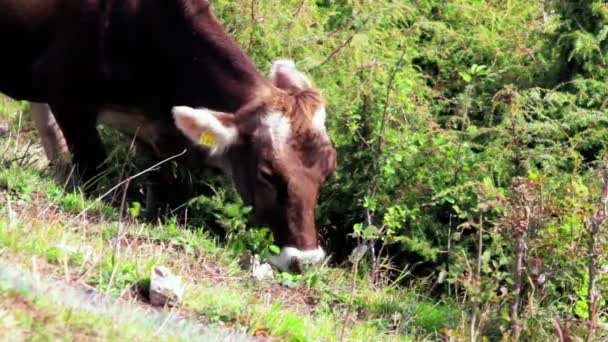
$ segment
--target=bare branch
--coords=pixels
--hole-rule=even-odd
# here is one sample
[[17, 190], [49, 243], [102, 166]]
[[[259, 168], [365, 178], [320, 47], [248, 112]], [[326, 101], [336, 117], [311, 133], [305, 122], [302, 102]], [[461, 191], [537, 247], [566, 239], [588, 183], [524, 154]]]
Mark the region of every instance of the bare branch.
[[599, 235], [600, 229], [608, 217], [607, 212], [608, 208], [608, 163], [600, 170], [602, 186], [602, 192], [598, 202], [596, 212], [589, 218], [588, 222], [589, 244], [588, 242], [589, 256], [588, 272], [589, 280], [588, 295], [587, 299], [589, 322], [589, 332], [587, 337], [587, 341], [592, 341], [594, 336], [595, 331], [597, 324], [597, 314], [600, 295], [596, 285], [597, 271], [597, 261], [601, 254], [600, 254], [597, 235]]

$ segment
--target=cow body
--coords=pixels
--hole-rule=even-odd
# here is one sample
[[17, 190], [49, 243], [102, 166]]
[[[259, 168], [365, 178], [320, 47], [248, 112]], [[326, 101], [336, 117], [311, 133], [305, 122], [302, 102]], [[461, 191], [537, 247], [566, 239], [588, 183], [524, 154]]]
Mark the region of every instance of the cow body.
[[[144, 118], [145, 122], [152, 127], [160, 127], [156, 149], [170, 155], [190, 144], [185, 140], [178, 144], [181, 134], [171, 128], [173, 119], [170, 114], [171, 105], [184, 104], [230, 112], [236, 110], [251, 100], [257, 85], [266, 82], [256, 68], [221, 27], [209, 11], [207, 1], [194, 1], [190, 2], [130, 0], [126, 1], [66, 1], [0, 0], [0, 39], [6, 47], [7, 53], [0, 54], [0, 90], [13, 98], [49, 103], [66, 137], [75, 148], [74, 157], [89, 173], [92, 166], [97, 166], [104, 157], [97, 134], [93, 132], [100, 114], [106, 112], [105, 118], [112, 123], [109, 113], [127, 113]], [[215, 45], [203, 39], [211, 34], [222, 43]], [[198, 26], [213, 33], [203, 31], [196, 33], [192, 21], [197, 21]]]
[[[160, 159], [188, 151], [181, 161], [192, 167], [200, 167], [220, 158], [220, 164], [227, 165], [240, 193], [264, 224], [270, 225], [279, 244], [290, 248], [279, 262], [284, 269], [288, 263], [283, 259], [310, 254], [318, 260], [319, 250], [314, 223], [314, 209], [319, 186], [335, 165], [335, 151], [318, 119], [324, 111], [322, 101], [307, 79], [288, 63], [279, 63], [269, 79], [265, 78], [214, 17], [207, 0], [80, 0], [0, 0], [0, 38], [5, 52], [0, 55], [0, 91], [14, 98], [49, 104], [77, 166], [85, 179], [94, 175], [107, 157], [95, 127], [100, 121], [136, 137], [151, 148]], [[211, 132], [214, 146], [201, 146], [198, 141]], [[299, 177], [310, 184], [297, 184], [290, 173]]]

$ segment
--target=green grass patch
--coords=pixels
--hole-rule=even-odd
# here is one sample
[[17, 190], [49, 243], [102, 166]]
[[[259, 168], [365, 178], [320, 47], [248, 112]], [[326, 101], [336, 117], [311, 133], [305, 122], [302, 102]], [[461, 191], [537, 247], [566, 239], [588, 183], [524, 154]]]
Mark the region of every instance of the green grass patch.
[[[121, 242], [120, 259], [115, 255], [115, 243], [120, 224], [114, 222], [104, 222], [80, 227], [77, 220], [73, 226], [64, 226], [59, 222], [49, 224], [22, 216], [18, 222], [12, 222], [5, 216], [0, 216], [0, 248], [6, 248], [5, 252], [26, 263], [34, 255], [49, 263], [50, 271], [61, 277], [72, 279], [83, 277], [87, 284], [112, 295], [123, 295], [146, 280], [153, 265], [164, 263], [186, 279], [187, 287], [184, 310], [194, 313], [213, 326], [233, 326], [252, 334], [260, 328], [272, 335], [289, 340], [305, 341], [312, 340], [336, 340], [345, 319], [350, 296], [356, 298], [352, 318], [358, 324], [348, 324], [344, 335], [350, 339], [383, 338], [407, 338], [423, 333], [431, 333], [447, 322], [445, 317], [428, 310], [408, 311], [401, 302], [424, 301], [406, 291], [401, 292], [401, 297], [386, 296], [381, 292], [375, 292], [363, 285], [366, 281], [360, 280], [360, 287], [351, 293], [345, 271], [325, 268], [312, 269], [302, 275], [292, 277], [290, 285], [284, 285], [286, 276], [280, 276], [270, 283], [257, 283], [246, 273], [238, 269], [233, 252], [225, 250], [212, 241], [203, 230], [174, 229], [169, 226], [134, 225], [123, 227], [126, 231]], [[282, 304], [282, 298], [290, 298], [281, 291], [293, 291], [290, 296], [304, 296], [303, 291], [317, 303], [307, 308], [310, 313], [301, 313], [288, 302]], [[278, 286], [278, 295], [260, 298], [257, 291], [266, 286]], [[402, 316], [395, 320], [415, 319], [409, 327], [394, 321], [396, 312]], [[372, 292], [375, 297], [369, 302]]]
[[122, 341], [126, 340], [141, 341], [154, 339], [154, 331], [129, 324], [122, 324], [107, 318], [101, 318], [97, 315], [58, 305], [42, 298], [8, 289], [3, 289], [0, 285], [0, 340], [9, 341], [45, 341], [49, 340], [58, 341], [82, 341], [89, 340]]

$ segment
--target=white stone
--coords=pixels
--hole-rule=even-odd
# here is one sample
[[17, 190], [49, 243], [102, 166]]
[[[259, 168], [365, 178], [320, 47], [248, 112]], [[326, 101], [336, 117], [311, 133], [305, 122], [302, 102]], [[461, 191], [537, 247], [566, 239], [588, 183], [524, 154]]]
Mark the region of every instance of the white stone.
[[267, 263], [261, 263], [259, 255], [256, 254], [253, 258], [252, 265], [252, 271], [253, 277], [259, 281], [268, 280], [274, 279], [274, 274], [271, 265]]
[[5, 134], [9, 132], [10, 128], [8, 123], [4, 122], [0, 122], [0, 136]]
[[172, 274], [170, 270], [163, 266], [154, 266], [151, 271], [150, 282], [150, 304], [158, 306], [175, 306], [182, 303], [184, 292], [184, 286], [181, 277]]

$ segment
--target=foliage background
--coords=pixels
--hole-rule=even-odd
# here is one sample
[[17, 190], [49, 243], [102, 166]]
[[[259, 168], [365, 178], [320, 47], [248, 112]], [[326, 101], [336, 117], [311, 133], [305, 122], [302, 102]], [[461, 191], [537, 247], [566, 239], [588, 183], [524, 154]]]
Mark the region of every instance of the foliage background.
[[[524, 334], [552, 331], [551, 320], [589, 319], [588, 297], [590, 251], [589, 219], [597, 207], [602, 186], [598, 171], [606, 162], [608, 82], [608, 6], [605, 1], [452, 0], [385, 1], [221, 1], [215, 1], [215, 11], [260, 67], [266, 70], [275, 58], [290, 57], [313, 78], [327, 96], [330, 132], [339, 152], [339, 169], [333, 182], [326, 187], [318, 210], [325, 240], [337, 261], [343, 260], [357, 243], [368, 243], [385, 267], [400, 270], [406, 267], [416, 276], [430, 276], [439, 294], [460, 295], [473, 317], [483, 311], [495, 313], [484, 321], [470, 322], [488, 334], [504, 332], [523, 316]], [[518, 221], [528, 212], [522, 246], [523, 272], [517, 281]], [[605, 251], [605, 232], [601, 231], [596, 247]], [[598, 254], [596, 266], [607, 267], [605, 253]], [[605, 322], [605, 306], [598, 304], [598, 314]], [[526, 181], [524, 189], [514, 190], [513, 185]], [[519, 304], [515, 315], [511, 312], [514, 301]], [[605, 283], [605, 273], [601, 273], [597, 281]], [[377, 258], [370, 257], [372, 272]]]

